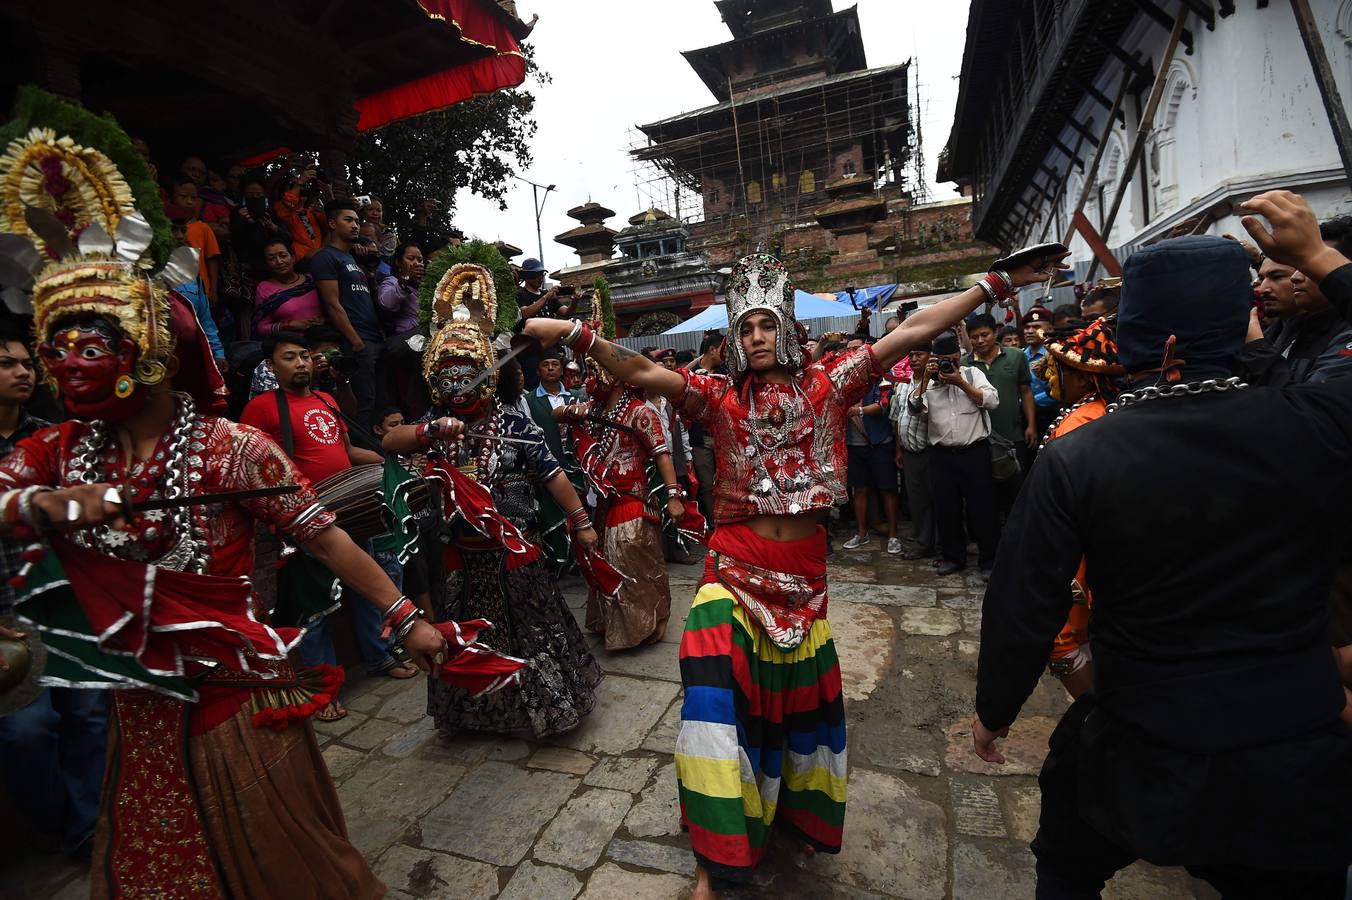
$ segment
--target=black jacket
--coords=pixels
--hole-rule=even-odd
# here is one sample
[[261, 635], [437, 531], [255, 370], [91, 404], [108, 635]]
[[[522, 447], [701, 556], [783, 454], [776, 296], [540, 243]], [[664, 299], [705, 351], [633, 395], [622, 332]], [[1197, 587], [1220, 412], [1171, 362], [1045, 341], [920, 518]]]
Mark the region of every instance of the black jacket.
[[1352, 374], [1352, 326], [1334, 308], [1301, 316], [1271, 325], [1262, 338], [1245, 344], [1240, 355], [1241, 374], [1250, 385], [1283, 387], [1289, 384], [1315, 383]]
[[[1096, 829], [1153, 862], [1296, 868], [1332, 867], [1352, 860], [1352, 737], [1338, 719], [1345, 700], [1330, 648], [1328, 603], [1339, 545], [1352, 504], [1352, 380], [1282, 388], [1263, 388], [1162, 399], [1119, 410], [1048, 445], [1038, 457], [1007, 527], [985, 601], [975, 710], [992, 730], [1009, 725], [1035, 686], [1071, 604], [1069, 585], [1083, 553], [1095, 604], [1091, 621], [1096, 703], [1080, 738], [1081, 815]], [[1345, 316], [1352, 307], [1352, 264], [1325, 278], [1324, 292]]]

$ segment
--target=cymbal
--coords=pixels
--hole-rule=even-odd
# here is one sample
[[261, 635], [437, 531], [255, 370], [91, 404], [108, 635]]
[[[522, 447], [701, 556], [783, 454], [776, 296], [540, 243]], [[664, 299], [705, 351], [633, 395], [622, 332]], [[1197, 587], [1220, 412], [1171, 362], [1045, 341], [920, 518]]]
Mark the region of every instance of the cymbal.
[[26, 638], [20, 639], [0, 638], [0, 657], [4, 658], [8, 668], [0, 671], [0, 717], [27, 706], [36, 699], [42, 689], [39, 679], [45, 669], [47, 654], [46, 648], [34, 631], [20, 628], [12, 617], [0, 617], [0, 626], [26, 632]]

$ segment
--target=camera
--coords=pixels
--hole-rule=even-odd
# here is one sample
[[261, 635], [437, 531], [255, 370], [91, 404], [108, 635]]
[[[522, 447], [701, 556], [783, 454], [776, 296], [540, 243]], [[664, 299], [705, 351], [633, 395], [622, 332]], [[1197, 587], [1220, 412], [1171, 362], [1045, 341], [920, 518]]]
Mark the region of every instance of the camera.
[[945, 358], [938, 361], [938, 368], [940, 373], [945, 374], [951, 374], [956, 371], [957, 367], [955, 363], [950, 359]]
[[562, 285], [558, 287], [557, 296], [562, 297], [571, 297], [575, 295], [576, 289], [574, 285]]

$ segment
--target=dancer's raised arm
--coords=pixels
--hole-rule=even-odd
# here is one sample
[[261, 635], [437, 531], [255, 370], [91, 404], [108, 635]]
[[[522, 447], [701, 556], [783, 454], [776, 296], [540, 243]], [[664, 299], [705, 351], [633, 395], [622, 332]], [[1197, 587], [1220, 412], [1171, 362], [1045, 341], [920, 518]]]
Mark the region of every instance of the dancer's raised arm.
[[655, 363], [640, 354], [595, 335], [590, 326], [576, 321], [533, 318], [525, 322], [524, 332], [547, 348], [559, 342], [582, 355], [588, 354], [618, 380], [672, 399], [679, 397], [686, 383], [680, 374]]

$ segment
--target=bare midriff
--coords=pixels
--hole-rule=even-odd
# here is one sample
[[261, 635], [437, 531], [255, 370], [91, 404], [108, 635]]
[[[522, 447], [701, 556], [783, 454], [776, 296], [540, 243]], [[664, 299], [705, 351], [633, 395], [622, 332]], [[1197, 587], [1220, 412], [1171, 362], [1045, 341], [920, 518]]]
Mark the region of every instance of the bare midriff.
[[814, 511], [792, 515], [769, 515], [757, 516], [747, 519], [745, 523], [754, 533], [765, 539], [780, 542], [798, 541], [812, 536], [819, 525], [819, 511]]

